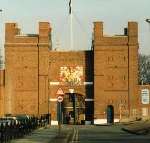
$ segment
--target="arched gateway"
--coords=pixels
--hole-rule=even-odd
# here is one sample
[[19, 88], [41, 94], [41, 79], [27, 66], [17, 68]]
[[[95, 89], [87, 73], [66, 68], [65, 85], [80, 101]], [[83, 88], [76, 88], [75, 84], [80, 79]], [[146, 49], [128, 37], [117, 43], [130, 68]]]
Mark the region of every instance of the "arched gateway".
[[76, 93], [67, 93], [64, 95], [64, 99], [62, 103], [62, 122], [65, 124], [79, 124], [83, 123], [83, 122], [85, 119], [85, 99], [83, 95]]

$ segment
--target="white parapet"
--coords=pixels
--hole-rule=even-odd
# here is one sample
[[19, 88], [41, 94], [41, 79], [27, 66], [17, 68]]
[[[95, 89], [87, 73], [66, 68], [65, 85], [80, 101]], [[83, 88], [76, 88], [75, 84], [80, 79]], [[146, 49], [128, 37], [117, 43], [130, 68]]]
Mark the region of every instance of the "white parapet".
[[51, 121], [51, 125], [58, 125], [58, 121], [52, 120]]
[[90, 121], [85, 121], [85, 125], [91, 125], [93, 123]]
[[[106, 124], [107, 123], [107, 119], [94, 119], [94, 124]], [[114, 119], [115, 124], [117, 122], [119, 122], [119, 119]]]

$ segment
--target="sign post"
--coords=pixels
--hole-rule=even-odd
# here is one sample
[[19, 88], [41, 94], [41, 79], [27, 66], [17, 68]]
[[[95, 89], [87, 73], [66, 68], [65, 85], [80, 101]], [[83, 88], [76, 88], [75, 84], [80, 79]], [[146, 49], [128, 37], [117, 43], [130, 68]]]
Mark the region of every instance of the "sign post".
[[62, 123], [61, 114], [62, 114], [61, 109], [61, 102], [63, 101], [63, 97], [62, 96], [58, 96], [57, 99], [58, 103], [58, 107], [59, 111], [58, 110], [59, 114], [58, 122], [59, 130], [59, 136], [61, 132], [61, 121]]
[[74, 116], [74, 125], [76, 125], [76, 96], [74, 92], [73, 95], [73, 104]]
[[76, 109], [76, 99], [77, 101], [76, 95], [74, 91], [74, 89], [69, 89], [70, 94], [72, 95], [73, 103], [73, 107], [74, 121], [74, 125], [76, 125], [77, 114], [75, 113], [77, 112]]
[[63, 100], [63, 96], [61, 96], [65, 94], [64, 93], [62, 89], [60, 88], [58, 89], [56, 94], [58, 95], [57, 99], [58, 103], [58, 114], [59, 112], [58, 117], [58, 124], [59, 128], [58, 126], [59, 129], [58, 134], [59, 132], [59, 136], [61, 132], [61, 120], [62, 122], [61, 116], [62, 112], [60, 111], [62, 110], [61, 103]]

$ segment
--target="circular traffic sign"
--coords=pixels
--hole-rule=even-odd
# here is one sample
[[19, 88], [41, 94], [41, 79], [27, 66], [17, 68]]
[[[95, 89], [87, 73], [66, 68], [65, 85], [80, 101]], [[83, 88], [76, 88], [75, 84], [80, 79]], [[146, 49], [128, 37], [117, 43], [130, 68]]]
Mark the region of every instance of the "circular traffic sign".
[[62, 102], [63, 101], [63, 97], [62, 96], [58, 96], [57, 99], [58, 102]]

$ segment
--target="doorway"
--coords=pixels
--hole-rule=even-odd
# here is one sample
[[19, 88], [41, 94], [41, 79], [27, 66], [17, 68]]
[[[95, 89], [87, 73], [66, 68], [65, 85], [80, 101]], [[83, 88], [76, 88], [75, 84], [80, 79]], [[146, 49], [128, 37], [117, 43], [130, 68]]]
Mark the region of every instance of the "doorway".
[[110, 124], [114, 123], [114, 107], [112, 105], [108, 105], [107, 108], [107, 123]]

